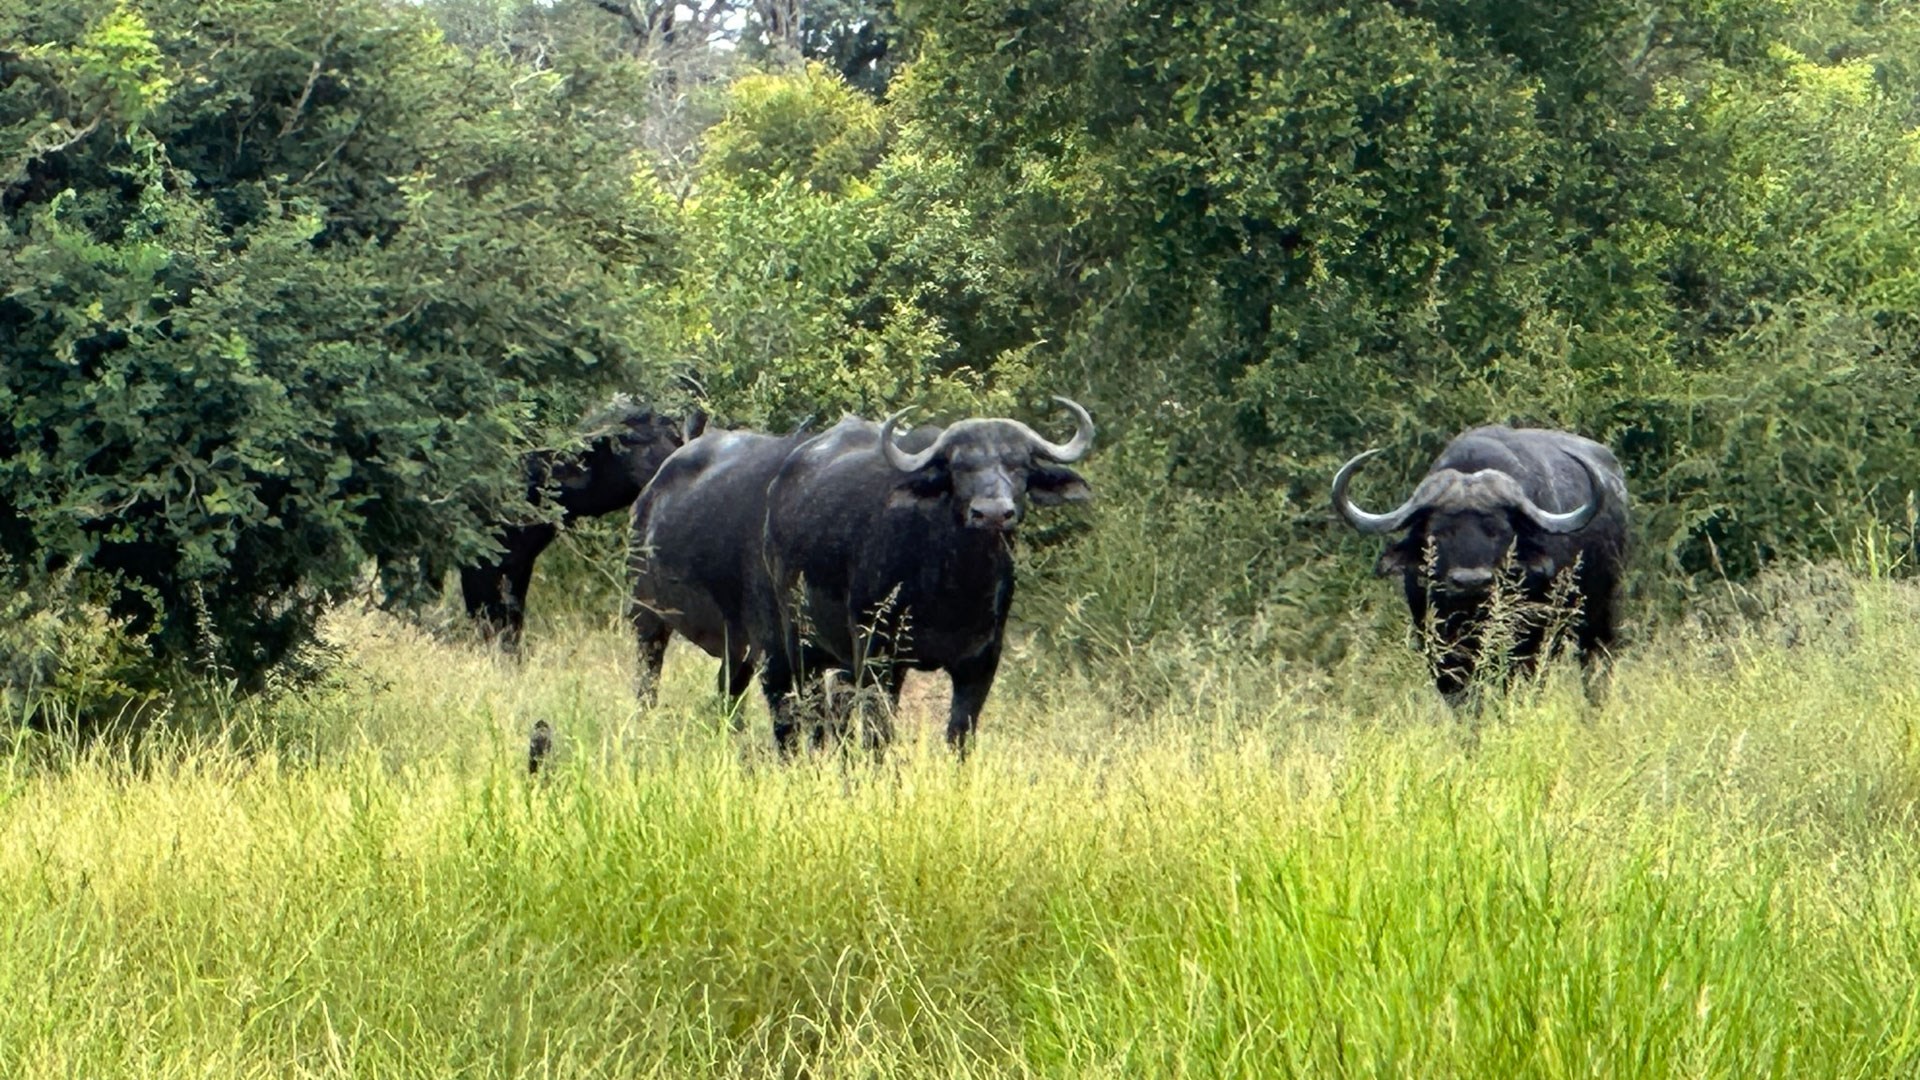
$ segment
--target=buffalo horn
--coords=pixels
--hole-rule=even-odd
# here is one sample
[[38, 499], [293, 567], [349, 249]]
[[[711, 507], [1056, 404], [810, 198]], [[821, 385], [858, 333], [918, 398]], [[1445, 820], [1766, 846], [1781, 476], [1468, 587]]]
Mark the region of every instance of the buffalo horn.
[[1060, 464], [1070, 464], [1078, 461], [1090, 450], [1095, 432], [1095, 426], [1089, 413], [1078, 403], [1064, 396], [1055, 396], [1051, 399], [1070, 410], [1076, 418], [1076, 432], [1070, 441], [1065, 444], [1052, 443], [1024, 424], [1019, 424], [1038, 454]]
[[1420, 509], [1425, 495], [1425, 484], [1397, 509], [1384, 514], [1371, 513], [1357, 508], [1348, 495], [1348, 488], [1353, 475], [1364, 462], [1383, 451], [1377, 448], [1358, 454], [1344, 464], [1337, 472], [1332, 484], [1332, 500], [1334, 508], [1354, 529], [1366, 534], [1377, 534], [1393, 532], [1403, 526], [1408, 518]]
[[879, 443], [886, 460], [897, 470], [904, 473], [916, 472], [930, 463], [941, 448], [944, 435], [918, 454], [908, 454], [894, 442], [894, 430], [897, 423], [910, 410], [904, 409], [894, 413], [883, 422], [879, 432]]
[[705, 400], [708, 395], [707, 388], [691, 370], [683, 370], [675, 373], [673, 379], [697, 401]]
[[1521, 511], [1540, 528], [1551, 533], [1568, 533], [1581, 529], [1597, 514], [1604, 501], [1605, 483], [1597, 467], [1583, 454], [1568, 452], [1588, 476], [1591, 494], [1587, 501], [1572, 511], [1556, 513], [1544, 510], [1523, 494], [1519, 498]]

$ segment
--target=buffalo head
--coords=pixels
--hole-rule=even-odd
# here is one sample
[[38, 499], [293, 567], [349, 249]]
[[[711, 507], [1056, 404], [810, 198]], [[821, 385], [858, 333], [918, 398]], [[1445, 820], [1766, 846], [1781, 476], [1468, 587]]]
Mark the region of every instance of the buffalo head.
[[1042, 506], [1085, 501], [1092, 497], [1085, 479], [1065, 466], [1078, 461], [1090, 450], [1095, 429], [1088, 411], [1066, 397], [1053, 398], [1076, 417], [1077, 431], [1066, 444], [1052, 443], [1021, 422], [1008, 419], [967, 419], [948, 426], [930, 446], [911, 454], [895, 442], [894, 430], [904, 411], [892, 415], [880, 426], [879, 443], [886, 460], [904, 477], [892, 499], [948, 503], [962, 526], [1008, 534], [1018, 526], [1028, 499]]
[[1348, 485], [1361, 464], [1381, 451], [1369, 450], [1352, 458], [1336, 473], [1332, 488], [1333, 507], [1354, 529], [1367, 534], [1386, 534], [1408, 529], [1408, 536], [1386, 548], [1375, 569], [1381, 576], [1422, 568], [1428, 543], [1435, 549], [1432, 584], [1461, 593], [1488, 590], [1508, 554], [1531, 575], [1550, 576], [1556, 572], [1554, 545], [1542, 544], [1543, 538], [1577, 532], [1589, 523], [1602, 508], [1607, 486], [1597, 466], [1580, 453], [1568, 453], [1588, 478], [1591, 495], [1580, 507], [1562, 513], [1540, 508], [1515, 477], [1494, 468], [1465, 472], [1444, 467], [1428, 474], [1402, 506], [1380, 515], [1357, 508], [1348, 496]]
[[554, 471], [565, 487], [610, 486], [634, 489], [624, 502], [630, 503], [674, 451], [703, 432], [707, 417], [697, 409], [690, 410], [685, 418], [678, 419], [631, 403], [623, 397], [617, 397], [613, 405], [588, 430], [589, 443], [586, 451], [569, 469]]

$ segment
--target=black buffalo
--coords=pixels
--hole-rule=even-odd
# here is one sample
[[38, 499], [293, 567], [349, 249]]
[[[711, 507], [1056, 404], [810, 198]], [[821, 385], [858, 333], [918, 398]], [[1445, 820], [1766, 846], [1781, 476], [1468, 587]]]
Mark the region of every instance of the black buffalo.
[[1432, 626], [1426, 650], [1437, 688], [1451, 702], [1461, 701], [1473, 679], [1496, 581], [1506, 575], [1517, 585], [1516, 632], [1506, 678], [1531, 672], [1542, 650], [1554, 619], [1548, 609], [1557, 575], [1571, 573], [1566, 597], [1578, 603], [1572, 622], [1582, 663], [1590, 675], [1608, 654], [1615, 637], [1617, 599], [1626, 556], [1628, 500], [1622, 469], [1607, 446], [1563, 431], [1486, 426], [1459, 434], [1441, 453], [1410, 497], [1391, 513], [1371, 514], [1353, 505], [1347, 489], [1359, 465], [1379, 451], [1371, 450], [1352, 458], [1336, 474], [1332, 487], [1333, 508], [1355, 529], [1368, 534], [1407, 533], [1387, 547], [1375, 567], [1379, 575], [1400, 573], [1416, 632]]
[[789, 453], [809, 437], [805, 432], [782, 436], [739, 431], [714, 431], [692, 440], [668, 458], [633, 508], [629, 615], [639, 646], [638, 694], [649, 701], [654, 696], [669, 639], [677, 633], [721, 661], [720, 688], [732, 700], [745, 693], [752, 675], [745, 611], [751, 577], [763, 571], [761, 553], [767, 486]]
[[[907, 670], [946, 670], [953, 685], [946, 739], [962, 755], [996, 675], [1014, 582], [1011, 542], [1027, 501], [1043, 505], [1086, 501], [1092, 495], [1083, 477], [1063, 466], [1080, 460], [1091, 448], [1095, 427], [1085, 409], [1056, 397], [1077, 419], [1076, 435], [1066, 444], [1052, 443], [1021, 422], [1001, 418], [957, 421], [921, 449], [904, 448], [894, 439], [899, 413], [879, 425], [850, 417], [787, 455], [767, 489], [763, 573], [755, 575], [747, 625], [781, 748], [790, 753], [798, 736], [799, 708], [791, 691], [820, 673], [838, 669], [897, 698]], [[873, 741], [884, 744], [889, 733], [878, 729]]]
[[524, 625], [526, 593], [537, 557], [553, 542], [562, 523], [622, 511], [631, 505], [668, 456], [705, 427], [705, 414], [693, 409], [683, 421], [666, 416], [618, 396], [599, 422], [594, 424], [584, 451], [535, 450], [523, 458], [527, 502], [538, 507], [553, 497], [561, 509], [561, 522], [501, 523], [499, 538], [505, 551], [491, 561], [460, 568], [461, 587], [467, 613], [509, 650], [516, 648]]

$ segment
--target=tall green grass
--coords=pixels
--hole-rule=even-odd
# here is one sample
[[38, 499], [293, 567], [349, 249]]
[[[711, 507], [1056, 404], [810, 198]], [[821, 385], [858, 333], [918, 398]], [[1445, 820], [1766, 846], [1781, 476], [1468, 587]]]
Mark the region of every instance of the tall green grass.
[[[1588, 707], [1571, 671], [1466, 717], [1440, 706], [1400, 640], [1308, 676], [1196, 649], [1153, 658], [1154, 696], [1116, 690], [1125, 673], [1073, 671], [1017, 648], [964, 768], [939, 748], [943, 681], [909, 687], [901, 749], [879, 765], [830, 757], [779, 767], [757, 701], [736, 736], [713, 694], [710, 661], [676, 651], [658, 710], [631, 703], [628, 645], [611, 619], [537, 617], [523, 664], [373, 614], [337, 612], [328, 631], [349, 660], [329, 682], [225, 709], [226, 734], [89, 745], [22, 737], [0, 773], [0, 1076], [124, 1076], [1908, 1076], [1920, 1073], [1920, 735], [1920, 594], [1901, 584], [1852, 581], [1827, 632], [1712, 627], [1653, 635], [1622, 660], [1605, 703]], [[525, 776], [525, 731], [538, 717], [560, 733], [558, 760], [538, 783]]]

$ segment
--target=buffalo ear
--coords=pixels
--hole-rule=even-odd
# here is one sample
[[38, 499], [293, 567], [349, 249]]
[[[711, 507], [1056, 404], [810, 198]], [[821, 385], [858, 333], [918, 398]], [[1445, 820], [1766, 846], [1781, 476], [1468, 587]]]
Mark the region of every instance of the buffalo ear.
[[1551, 577], [1558, 571], [1559, 565], [1553, 553], [1540, 542], [1541, 538], [1527, 530], [1528, 523], [1516, 520], [1514, 525], [1516, 534], [1513, 555], [1514, 562], [1529, 576]]
[[682, 443], [690, 442], [697, 438], [705, 431], [708, 421], [708, 415], [698, 407], [691, 409], [683, 421], [681, 435]]
[[901, 479], [889, 494], [886, 506], [893, 507], [941, 501], [951, 493], [951, 476], [945, 468], [935, 467], [922, 469]]
[[1037, 465], [1028, 472], [1027, 489], [1033, 504], [1046, 506], [1088, 502], [1093, 498], [1093, 494], [1085, 479], [1071, 469], [1054, 465]]
[[1415, 566], [1416, 562], [1408, 541], [1402, 541], [1390, 545], [1383, 550], [1374, 568], [1376, 576], [1385, 577], [1406, 572]]

